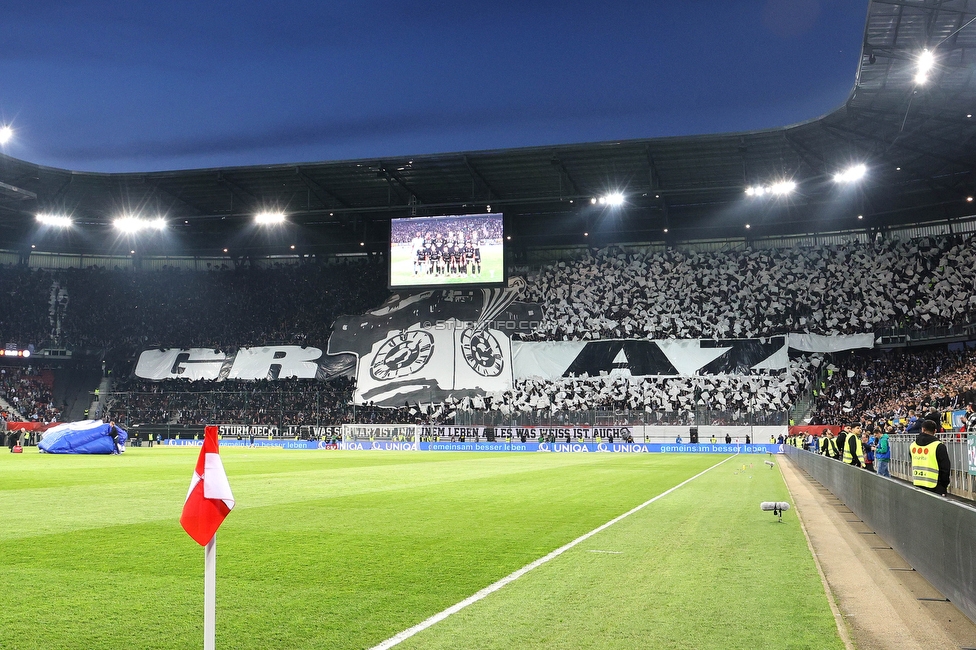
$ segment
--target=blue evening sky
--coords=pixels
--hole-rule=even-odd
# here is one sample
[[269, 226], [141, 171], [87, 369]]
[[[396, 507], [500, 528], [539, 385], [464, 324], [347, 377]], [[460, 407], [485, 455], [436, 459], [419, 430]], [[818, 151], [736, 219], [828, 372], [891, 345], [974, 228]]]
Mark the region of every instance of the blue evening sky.
[[139, 171], [349, 159], [761, 129], [816, 118], [842, 105], [854, 84], [868, 0], [646, 0], [636, 3], [532, 0], [484, 2], [412, 1], [332, 1], [136, 2], [39, 0], [6, 4], [0, 30], [0, 120], [12, 125], [17, 137], [2, 149], [8, 154], [41, 164], [87, 171]]

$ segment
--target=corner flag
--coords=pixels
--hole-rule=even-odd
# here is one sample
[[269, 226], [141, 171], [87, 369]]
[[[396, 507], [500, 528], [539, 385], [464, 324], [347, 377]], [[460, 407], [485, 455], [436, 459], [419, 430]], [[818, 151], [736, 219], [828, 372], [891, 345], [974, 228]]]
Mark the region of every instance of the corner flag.
[[235, 501], [219, 455], [219, 449], [216, 426], [206, 426], [204, 440], [183, 508], [180, 523], [186, 532], [199, 544], [203, 546], [207, 545], [229, 512], [233, 509]]

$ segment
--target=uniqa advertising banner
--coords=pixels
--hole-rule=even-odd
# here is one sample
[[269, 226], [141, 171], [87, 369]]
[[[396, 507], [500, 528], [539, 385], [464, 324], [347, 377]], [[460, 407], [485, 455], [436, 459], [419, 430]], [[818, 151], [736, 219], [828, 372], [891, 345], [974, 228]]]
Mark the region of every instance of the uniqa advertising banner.
[[341, 449], [364, 451], [396, 451], [401, 450], [479, 452], [536, 452], [559, 453], [672, 453], [753, 454], [782, 453], [782, 445], [770, 444], [742, 445], [714, 444], [687, 444], [633, 443], [558, 442], [554, 443], [486, 441], [480, 442], [421, 442], [365, 441], [345, 442], [340, 444]]
[[[754, 444], [746, 445], [724, 444], [681, 444], [585, 442], [525, 442], [484, 441], [476, 442], [422, 442], [382, 440], [360, 440], [337, 443], [327, 440], [309, 440], [257, 439], [252, 443], [247, 440], [222, 439], [220, 445], [226, 447], [252, 447], [262, 448], [340, 450], [362, 451], [505, 452], [580, 453], [687, 453], [710, 454], [751, 454], [783, 453], [783, 445], [773, 444]], [[162, 443], [171, 446], [200, 446], [203, 440], [191, 439], [168, 439]]]

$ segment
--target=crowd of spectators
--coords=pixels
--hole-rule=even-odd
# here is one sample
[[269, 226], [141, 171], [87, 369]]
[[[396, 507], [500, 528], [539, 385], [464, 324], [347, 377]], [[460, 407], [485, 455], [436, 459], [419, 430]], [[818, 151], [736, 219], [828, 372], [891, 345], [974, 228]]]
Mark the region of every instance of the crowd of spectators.
[[468, 239], [472, 237], [479, 242], [501, 242], [503, 235], [503, 219], [498, 215], [488, 215], [479, 217], [452, 217], [426, 218], [415, 220], [396, 220], [391, 226], [391, 244], [407, 244], [419, 234], [422, 238], [433, 239], [441, 238], [447, 239], [459, 234], [463, 235], [463, 239]]
[[311, 264], [205, 272], [173, 269], [149, 272], [113, 271], [102, 269], [67, 270], [66, 277], [70, 306], [63, 328], [65, 341], [73, 347], [100, 348], [117, 346], [212, 347], [240, 347], [280, 342], [325, 346], [334, 319], [342, 314], [360, 313], [381, 303], [387, 296], [384, 265], [367, 261], [352, 261], [335, 265]]
[[52, 388], [53, 382], [50, 376], [31, 366], [0, 366], [0, 395], [10, 406], [13, 410], [4, 416], [6, 420], [13, 419], [42, 423], [58, 422], [60, 418], [61, 409], [55, 405]]
[[336, 425], [346, 423], [381, 424], [406, 423], [427, 424], [449, 422], [449, 417], [443, 408], [429, 410], [407, 405], [396, 409], [375, 407], [371, 405], [352, 406], [353, 380], [340, 377], [325, 382], [307, 379], [199, 381], [170, 380], [154, 382], [134, 378], [116, 381], [112, 392], [106, 396], [106, 417], [126, 426], [152, 424], [195, 425], [212, 423], [285, 426], [294, 425]]
[[[627, 252], [613, 247], [589, 253], [579, 260], [554, 263], [529, 276], [524, 300], [545, 305], [542, 324], [528, 340], [585, 340], [614, 337], [667, 338], [756, 337], [795, 332], [838, 334], [869, 332], [888, 327], [913, 329], [962, 325], [976, 320], [971, 288], [976, 285], [976, 239], [956, 236], [797, 248], [700, 252], [673, 249], [655, 252]], [[133, 352], [152, 347], [209, 347], [226, 349], [274, 342], [325, 346], [335, 317], [375, 308], [388, 296], [385, 261], [371, 258], [336, 263], [202, 271], [141, 271], [95, 268], [52, 271], [0, 267], [0, 290], [11, 305], [0, 317], [0, 340]], [[110, 411], [121, 421], [192, 423], [214, 421], [289, 424], [339, 423], [350, 418], [370, 422], [445, 420], [457, 410], [493, 410], [504, 414], [593, 410], [682, 411], [705, 408], [728, 413], [789, 410], [816, 370], [816, 357], [793, 361], [789, 372], [735, 377], [635, 378], [619, 376], [518, 381], [513, 390], [483, 398], [450, 399], [441, 413], [361, 408], [352, 416], [349, 386], [336, 387], [320, 382], [259, 382], [120, 388]], [[976, 377], [955, 352], [917, 358], [871, 355], [835, 356], [814, 408], [815, 421], [842, 421], [857, 413], [895, 413], [920, 404], [967, 403]]]
[[963, 409], [976, 402], [976, 350], [969, 348], [952, 350], [942, 345], [916, 349], [897, 349], [885, 351], [857, 351], [833, 356], [830, 364], [826, 366], [819, 385], [815, 388], [816, 396], [811, 424], [864, 424], [880, 420], [906, 423], [924, 413]]
[[29, 345], [49, 341], [55, 336], [55, 306], [53, 301], [57, 295], [54, 283], [54, 273], [43, 269], [33, 270], [21, 265], [0, 265], [0, 298], [4, 307], [0, 312], [0, 344], [14, 344], [21, 348], [25, 348]]
[[[976, 239], [944, 236], [902, 241], [890, 239], [871, 244], [858, 242], [830, 246], [706, 252], [675, 249], [653, 252], [627, 252], [615, 247], [590, 252], [580, 259], [555, 263], [529, 275], [525, 301], [542, 303], [546, 308], [542, 326], [527, 338], [539, 340], [581, 340], [614, 337], [667, 338], [718, 338], [757, 337], [794, 332], [841, 334], [868, 332], [887, 327], [927, 328], [976, 322], [976, 304], [962, 288], [976, 286]], [[156, 271], [111, 270], [99, 267], [53, 271], [0, 267], [0, 291], [9, 306], [0, 317], [0, 340], [46, 345], [56, 338], [71, 348], [115, 348], [127, 346], [236, 347], [282, 341], [324, 345], [335, 317], [375, 308], [387, 297], [385, 260], [379, 257], [332, 264], [311, 263], [263, 268], [203, 271], [168, 269]]]
[[0, 315], [0, 342], [36, 347], [66, 347], [70, 349], [138, 349], [158, 346], [175, 347], [239, 347], [272, 343], [293, 343], [325, 346], [333, 322], [339, 315], [361, 313], [382, 303], [387, 296], [385, 263], [369, 259], [355, 259], [333, 264], [278, 265], [270, 268], [243, 267], [233, 270], [190, 271], [173, 268], [153, 271], [113, 270], [100, 267], [54, 271], [32, 270], [22, 266], [0, 267], [0, 293], [6, 307]]
[[730, 376], [662, 377], [634, 377], [618, 374], [595, 377], [566, 377], [553, 380], [529, 379], [517, 380], [513, 390], [485, 397], [466, 397], [449, 402], [461, 410], [479, 410], [494, 409], [504, 415], [545, 411], [552, 413], [564, 411], [639, 411], [652, 412], [712, 410], [734, 414], [744, 414], [756, 412], [784, 412], [791, 408], [799, 394], [809, 387], [815, 365], [821, 362], [818, 357], [792, 359], [785, 372]]
[[966, 289], [976, 285], [976, 239], [969, 237], [931, 237], [907, 241], [885, 240], [871, 244], [855, 242], [843, 245], [715, 252], [699, 252], [674, 249], [658, 252], [626, 252], [613, 247], [593, 252], [575, 261], [554, 263], [529, 279], [527, 300], [541, 302], [547, 307], [544, 322], [529, 338], [537, 340], [580, 340], [606, 338], [748, 338], [795, 332], [826, 334], [851, 334], [891, 327], [924, 329], [976, 322], [976, 302]]

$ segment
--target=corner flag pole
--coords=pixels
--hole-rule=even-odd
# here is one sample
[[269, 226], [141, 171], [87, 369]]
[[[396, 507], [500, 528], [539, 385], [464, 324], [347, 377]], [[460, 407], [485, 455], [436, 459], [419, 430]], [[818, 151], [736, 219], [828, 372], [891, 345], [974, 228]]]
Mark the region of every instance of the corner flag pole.
[[205, 580], [204, 599], [205, 603], [204, 622], [204, 650], [215, 650], [215, 600], [216, 578], [216, 533], [205, 546]]
[[181, 527], [199, 544], [205, 547], [204, 632], [204, 650], [215, 650], [216, 532], [226, 516], [233, 509], [235, 502], [220, 458], [218, 430], [217, 426], [206, 426], [204, 439], [180, 519]]

